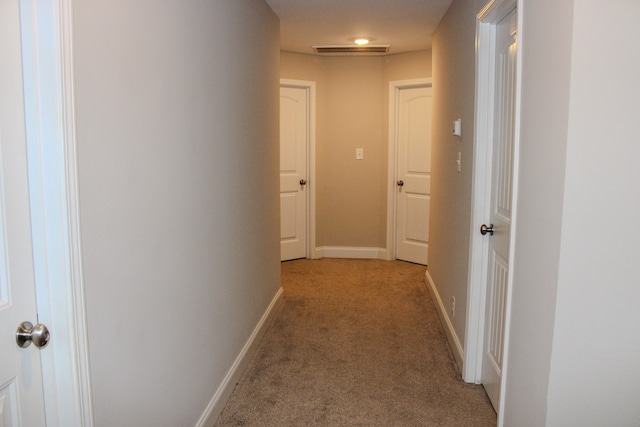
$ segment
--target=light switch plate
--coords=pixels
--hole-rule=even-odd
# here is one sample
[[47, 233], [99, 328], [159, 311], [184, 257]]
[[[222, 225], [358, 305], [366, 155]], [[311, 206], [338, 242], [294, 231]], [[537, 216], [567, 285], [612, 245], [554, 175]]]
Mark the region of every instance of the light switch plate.
[[364, 152], [363, 148], [356, 148], [356, 160], [360, 160], [364, 159]]
[[455, 136], [461, 137], [461, 119], [458, 119], [454, 121], [453, 124], [452, 134]]

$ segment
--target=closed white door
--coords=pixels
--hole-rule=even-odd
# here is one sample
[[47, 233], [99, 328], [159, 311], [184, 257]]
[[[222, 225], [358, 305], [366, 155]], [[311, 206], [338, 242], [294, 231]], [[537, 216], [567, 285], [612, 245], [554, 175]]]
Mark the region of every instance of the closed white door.
[[431, 162], [431, 140], [432, 90], [430, 86], [426, 87], [400, 88], [396, 106], [397, 151], [396, 184], [397, 188], [396, 223], [396, 259], [427, 265], [428, 257], [430, 196]]
[[280, 90], [280, 205], [281, 227], [281, 261], [307, 257], [307, 185], [307, 155], [309, 132], [309, 97], [307, 88], [291, 87], [282, 86]]
[[506, 316], [507, 287], [510, 264], [509, 255], [509, 245], [511, 229], [512, 205], [512, 185], [513, 181], [515, 100], [517, 36], [516, 31], [516, 13], [513, 11], [497, 24], [496, 50], [494, 108], [492, 180], [489, 224], [483, 224], [485, 237], [489, 239], [488, 273], [485, 315], [485, 333], [483, 359], [482, 382], [494, 407], [498, 411], [500, 392], [500, 380], [502, 376], [504, 332]]
[[44, 426], [45, 422], [41, 366], [39, 350], [32, 344], [27, 348], [18, 348], [15, 337], [18, 325], [24, 321], [37, 322], [33, 265], [32, 257], [28, 187], [21, 52], [19, 2], [12, 0], [1, 0], [0, 5], [0, 228], [0, 427], [26, 426]]

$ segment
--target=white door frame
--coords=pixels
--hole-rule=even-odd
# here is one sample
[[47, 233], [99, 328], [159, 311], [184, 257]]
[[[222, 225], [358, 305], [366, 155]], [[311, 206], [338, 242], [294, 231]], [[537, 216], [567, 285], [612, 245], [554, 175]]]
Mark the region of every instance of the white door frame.
[[51, 332], [51, 343], [42, 352], [42, 368], [47, 426], [92, 426], [93, 422], [81, 250], [76, 152], [73, 59], [72, 0], [27, 1], [21, 0], [22, 50], [23, 54], [29, 183], [38, 320], [48, 326]]
[[424, 87], [432, 87], [432, 78], [422, 78], [418, 79], [391, 81], [389, 84], [389, 123], [388, 146], [387, 213], [386, 260], [394, 260], [396, 256], [396, 223], [397, 185], [395, 179], [397, 172], [398, 127], [397, 125], [398, 119], [399, 94], [400, 90], [405, 89]]
[[[492, 161], [494, 89], [495, 85], [495, 58], [496, 24], [517, 6], [518, 32], [514, 143], [514, 156], [512, 196], [512, 217], [509, 256], [513, 261], [516, 235], [518, 177], [519, 164], [520, 122], [521, 78], [522, 9], [521, 0], [490, 0], [477, 16], [476, 43], [476, 99], [475, 112], [474, 169], [472, 188], [472, 201], [469, 267], [467, 301], [468, 300], [463, 361], [463, 379], [468, 382], [481, 383], [484, 334], [486, 289], [487, 285], [488, 243], [479, 232], [480, 226], [489, 218], [490, 206]], [[513, 283], [513, 267], [508, 272], [502, 371], [500, 389], [504, 390], [507, 375], [506, 371], [511, 311], [511, 291]], [[497, 426], [502, 426], [504, 410], [504, 393], [501, 392]]]
[[316, 83], [312, 81], [288, 79], [280, 79], [280, 87], [300, 88], [307, 90], [307, 110], [308, 114], [307, 119], [308, 128], [307, 141], [307, 183], [305, 187], [306, 193], [306, 198], [307, 226], [306, 230], [307, 244], [306, 250], [307, 257], [311, 259], [317, 259], [316, 246], [316, 163], [316, 143], [315, 139], [316, 129]]

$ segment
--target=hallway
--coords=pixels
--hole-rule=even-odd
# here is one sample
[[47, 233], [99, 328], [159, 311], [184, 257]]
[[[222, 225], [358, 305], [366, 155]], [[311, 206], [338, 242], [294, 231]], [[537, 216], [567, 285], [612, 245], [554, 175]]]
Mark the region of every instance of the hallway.
[[282, 264], [282, 283], [284, 290], [284, 305], [274, 324], [267, 333], [233, 393], [216, 426], [385, 425], [390, 426], [496, 426], [496, 416], [481, 386], [464, 383], [460, 378], [435, 309], [424, 285], [424, 267], [399, 261], [324, 259], [291, 261]]

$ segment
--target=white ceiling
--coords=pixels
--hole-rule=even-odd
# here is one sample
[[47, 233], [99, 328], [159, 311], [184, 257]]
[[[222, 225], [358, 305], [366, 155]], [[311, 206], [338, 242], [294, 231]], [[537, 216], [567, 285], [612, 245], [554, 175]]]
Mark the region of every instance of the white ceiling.
[[431, 48], [431, 37], [450, 4], [452, 0], [265, 0], [281, 20], [281, 50], [302, 53], [313, 54], [312, 45], [352, 45], [355, 38], [365, 37], [370, 39], [372, 45], [390, 45], [390, 54]]

